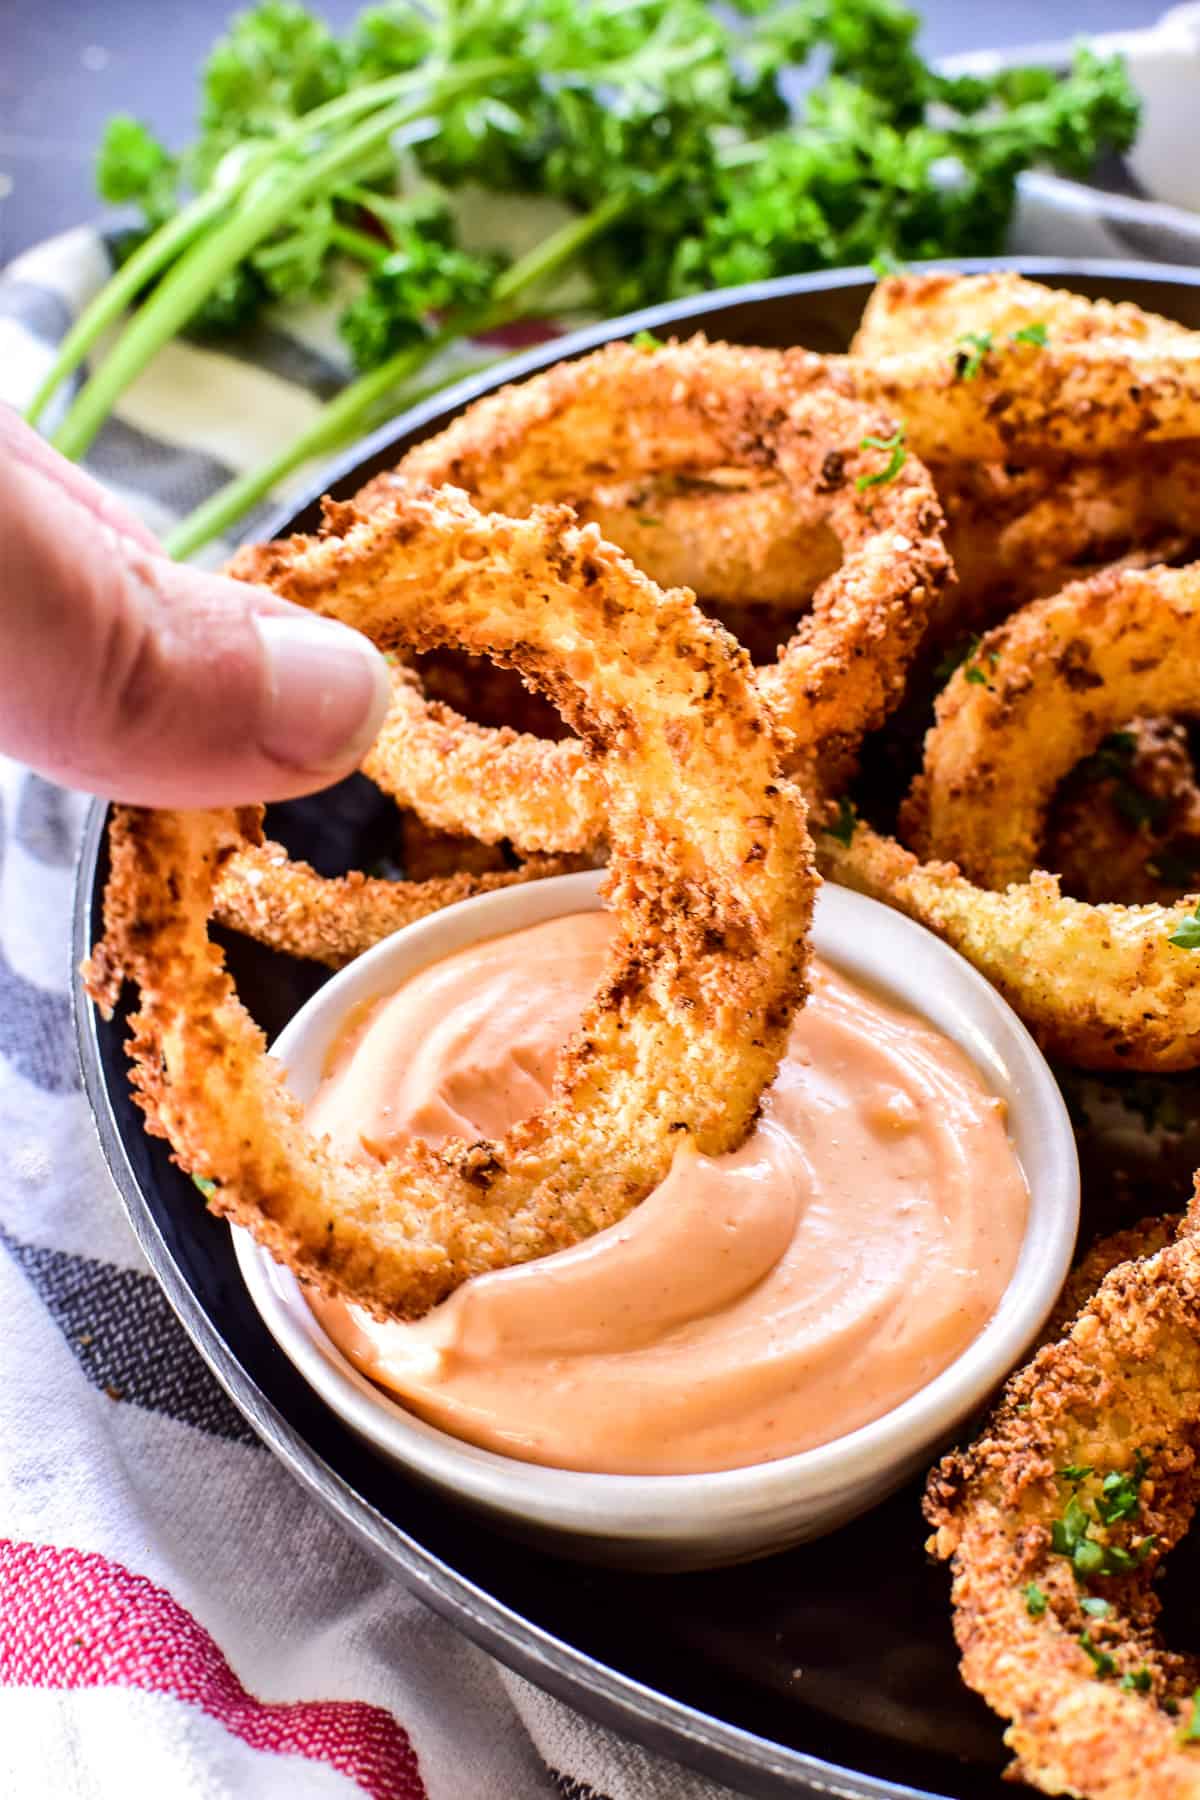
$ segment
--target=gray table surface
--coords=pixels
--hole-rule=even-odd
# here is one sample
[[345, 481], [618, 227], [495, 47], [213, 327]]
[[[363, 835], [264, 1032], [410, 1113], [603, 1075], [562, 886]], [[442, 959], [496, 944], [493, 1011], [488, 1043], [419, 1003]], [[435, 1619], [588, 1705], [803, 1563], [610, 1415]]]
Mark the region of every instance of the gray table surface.
[[[233, 8], [227, 0], [0, 0], [0, 265], [40, 239], [88, 219], [97, 212], [91, 173], [92, 156], [106, 118], [115, 111], [129, 111], [142, 118], [172, 146], [188, 140], [195, 111], [196, 69]], [[1009, 46], [1149, 24], [1167, 7], [1165, 0], [962, 0], [926, 0], [924, 44], [933, 56], [989, 46]], [[335, 26], [343, 27], [360, 8], [361, 0], [322, 0], [317, 7]]]

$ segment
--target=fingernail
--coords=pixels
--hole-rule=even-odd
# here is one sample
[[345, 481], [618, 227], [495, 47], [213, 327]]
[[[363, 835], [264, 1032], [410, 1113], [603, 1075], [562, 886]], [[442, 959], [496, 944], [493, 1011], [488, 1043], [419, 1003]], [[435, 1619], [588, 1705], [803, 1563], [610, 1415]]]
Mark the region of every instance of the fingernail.
[[365, 637], [338, 622], [311, 615], [261, 614], [253, 621], [263, 647], [267, 690], [259, 733], [260, 747], [276, 761], [303, 771], [347, 770], [358, 763], [378, 733], [388, 704], [389, 688], [385, 659]]

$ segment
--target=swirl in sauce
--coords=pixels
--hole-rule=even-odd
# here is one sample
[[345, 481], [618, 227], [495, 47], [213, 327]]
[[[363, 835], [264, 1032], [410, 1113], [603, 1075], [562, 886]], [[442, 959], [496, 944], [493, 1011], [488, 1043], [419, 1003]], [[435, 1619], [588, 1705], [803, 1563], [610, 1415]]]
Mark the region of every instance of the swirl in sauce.
[[[683, 1148], [664, 1182], [620, 1224], [544, 1260], [473, 1279], [419, 1323], [379, 1323], [357, 1307], [315, 1296], [310, 1302], [325, 1331], [356, 1366], [426, 1420], [463, 1439], [530, 1462], [603, 1472], [683, 1474], [769, 1461], [832, 1440], [889, 1411], [956, 1359], [994, 1313], [1015, 1265], [1026, 1222], [1028, 1190], [1005, 1128], [1002, 1102], [987, 1094], [969, 1058], [934, 1027], [817, 960], [811, 999], [795, 1021], [784, 1061], [752, 1135], [738, 1152], [712, 1159]], [[362, 1157], [384, 1155], [410, 1137], [497, 1136], [547, 1100], [556, 1060], [600, 974], [611, 923], [602, 911], [569, 915], [465, 950], [422, 972], [347, 1028], [307, 1113], [310, 1126]]]

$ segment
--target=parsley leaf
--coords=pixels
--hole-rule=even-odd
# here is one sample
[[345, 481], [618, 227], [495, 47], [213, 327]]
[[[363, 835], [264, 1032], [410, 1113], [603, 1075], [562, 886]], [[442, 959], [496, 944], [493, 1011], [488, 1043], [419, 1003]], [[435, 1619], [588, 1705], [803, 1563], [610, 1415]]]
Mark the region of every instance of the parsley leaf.
[[635, 347], [643, 350], [650, 351], [663, 347], [664, 341], [648, 329], [643, 328], [635, 332], [630, 342]]
[[1125, 1673], [1120, 1682], [1120, 1688], [1125, 1691], [1148, 1692], [1152, 1690], [1152, 1678], [1149, 1670], [1144, 1665], [1135, 1671]]
[[956, 350], [954, 359], [956, 379], [968, 381], [975, 379], [981, 371], [985, 357], [993, 349], [993, 334], [987, 331], [977, 333], [968, 332], [958, 337], [957, 344], [973, 346], [970, 350]]
[[1079, 1600], [1079, 1604], [1082, 1611], [1089, 1616], [1100, 1618], [1107, 1617], [1111, 1610], [1111, 1605], [1109, 1601], [1100, 1597], [1087, 1596]]
[[1010, 334], [1010, 341], [1015, 344], [1027, 345], [1039, 348], [1045, 348], [1049, 341], [1048, 328], [1044, 322], [1034, 321]]
[[873, 449], [890, 452], [890, 458], [884, 469], [874, 474], [858, 476], [855, 487], [860, 491], [889, 482], [901, 471], [907, 459], [907, 452], [904, 447], [905, 437], [905, 426], [900, 426], [891, 437], [886, 439], [870, 435], [864, 437], [859, 444], [860, 449]]
[[1032, 1618], [1038, 1618], [1044, 1615], [1048, 1606], [1048, 1599], [1045, 1593], [1038, 1584], [1030, 1581], [1023, 1590], [1028, 1615]]
[[1193, 1693], [1190, 1715], [1178, 1728], [1177, 1733], [1178, 1740], [1182, 1743], [1200, 1741], [1200, 1687]]
[[1094, 1643], [1086, 1629], [1078, 1638], [1078, 1642], [1094, 1665], [1097, 1678], [1102, 1680], [1113, 1677], [1116, 1673], [1116, 1664], [1112, 1656]]
[[1182, 921], [1174, 932], [1170, 934], [1167, 941], [1174, 946], [1190, 951], [1200, 949], [1200, 903], [1193, 914]]
[[207, 1199], [211, 1199], [216, 1192], [218, 1184], [210, 1178], [192, 1174], [191, 1178], [194, 1184]]
[[853, 805], [846, 796], [842, 796], [839, 802], [839, 807], [836, 819], [824, 827], [825, 834], [830, 836], [847, 846], [851, 843], [857, 823], [857, 815]]

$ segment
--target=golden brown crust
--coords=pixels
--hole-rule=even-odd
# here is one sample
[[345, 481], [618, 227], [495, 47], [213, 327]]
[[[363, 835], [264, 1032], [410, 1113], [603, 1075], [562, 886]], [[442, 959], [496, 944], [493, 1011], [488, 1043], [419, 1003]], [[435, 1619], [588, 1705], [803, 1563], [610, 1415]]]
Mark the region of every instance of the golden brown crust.
[[956, 672], [937, 700], [935, 725], [926, 738], [924, 766], [901, 822], [902, 834], [922, 856], [956, 862], [968, 879], [996, 890], [1026, 877], [1034, 867], [1055, 788], [1076, 765], [1137, 712], [1161, 714], [1195, 711], [1200, 703], [1200, 564], [1186, 568], [1112, 572], [1067, 587], [1062, 593], [1031, 604], [986, 636], [968, 662]]
[[[1188, 1234], [1146, 1258], [1113, 1267], [1063, 1338], [1043, 1349], [1011, 1380], [986, 1431], [966, 1450], [948, 1455], [930, 1475], [925, 1504], [934, 1555], [952, 1561], [954, 1621], [965, 1679], [1010, 1723], [1005, 1739], [1018, 1758], [1011, 1773], [1050, 1794], [1071, 1793], [1099, 1800], [1194, 1800], [1200, 1793], [1200, 1747], [1181, 1742], [1179, 1707], [1187, 1719], [1198, 1672], [1194, 1661], [1162, 1648], [1153, 1628], [1159, 1606], [1150, 1585], [1158, 1565], [1187, 1529], [1200, 1491], [1200, 1240]], [[1076, 1556], [1082, 1526], [1090, 1547]]]
[[683, 1141], [713, 1155], [739, 1144], [750, 1127], [805, 989], [807, 938], [815, 884], [802, 798], [779, 774], [777, 751], [744, 654], [681, 593], [663, 593], [563, 509], [538, 509], [524, 521], [479, 515], [460, 494], [403, 493], [369, 519], [335, 508], [325, 538], [279, 547], [272, 577], [278, 590], [406, 651], [449, 642], [515, 665], [554, 699], [602, 762], [612, 859], [607, 890], [620, 922], [605, 978], [561, 1060], [552, 1104], [495, 1143], [452, 1143], [437, 1152], [418, 1142], [386, 1164], [351, 1165], [309, 1134], [205, 930], [215, 878], [246, 833], [232, 815], [116, 810], [103, 938], [85, 975], [94, 999], [110, 1006], [124, 978], [141, 989], [133, 1046], [136, 1085], [151, 1128], [168, 1136], [182, 1166], [217, 1183], [211, 1204], [249, 1227], [308, 1280], [396, 1316], [417, 1315], [474, 1273], [546, 1254], [619, 1219], [662, 1178]]
[[213, 916], [219, 923], [292, 956], [338, 969], [393, 932], [446, 906], [480, 894], [566, 872], [580, 864], [561, 858], [531, 858], [517, 869], [472, 873], [462, 871], [419, 880], [387, 880], [353, 871], [342, 877], [322, 877], [307, 863], [291, 860], [281, 845], [268, 841], [239, 848], [220, 866], [213, 892]]
[[922, 862], [912, 852], [859, 821], [847, 845], [825, 831], [817, 836], [819, 866], [825, 876], [894, 906], [928, 927], [968, 958], [1003, 993], [1047, 1052], [1082, 1068], [1174, 1071], [1200, 1065], [1200, 987], [1196, 954], [1168, 941], [1191, 914], [1192, 906], [1089, 905], [1063, 896], [1056, 877], [1040, 872], [1000, 893], [971, 884], [952, 863]]
[[[744, 350], [698, 338], [649, 352], [621, 343], [484, 398], [435, 438], [411, 451], [398, 471], [370, 482], [355, 502], [368, 513], [415, 479], [465, 486], [480, 505], [524, 512], [533, 502], [587, 496], [612, 479], [679, 477], [728, 480], [731, 470], [768, 485], [764, 553], [779, 520], [778, 494], [785, 495], [791, 542], [838, 545], [843, 559], [818, 585], [810, 612], [758, 679], [782, 730], [795, 741], [795, 767], [807, 767], [818, 746], [836, 753], [883, 720], [902, 692], [904, 675], [950, 569], [941, 537], [942, 517], [929, 475], [911, 456], [887, 482], [876, 482], [890, 455], [863, 442], [890, 438], [892, 423], [837, 391], [822, 361], [808, 354]], [[528, 849], [571, 850], [597, 838], [603, 821], [586, 822], [586, 795], [567, 801], [565, 821], [539, 787], [538, 824], [525, 800], [532, 772], [541, 783], [575, 781], [582, 764], [577, 748], [540, 758], [531, 742], [463, 734], [470, 780], [443, 779], [432, 817], [440, 824], [489, 835], [484, 796], [456, 818], [449, 797], [483, 778], [497, 810], [490, 832], [505, 837], [520, 819], [518, 842]], [[457, 721], [443, 712], [427, 720], [422, 751], [419, 715], [410, 708], [403, 735], [404, 765], [419, 753], [425, 774], [441, 766]], [[279, 566], [269, 546], [234, 566], [247, 577]], [[807, 593], [815, 566], [811, 551], [796, 580]], [[403, 793], [419, 809], [424, 776]], [[388, 778], [400, 793], [399, 773]]]
[[[1003, 272], [967, 276], [939, 273], [889, 277], [875, 289], [841, 372], [861, 395], [905, 419], [911, 445], [925, 459], [1045, 460], [1066, 454], [1089, 458], [1099, 444], [1109, 454], [1200, 436], [1200, 335], [1131, 305], [1089, 300]], [[1045, 328], [1046, 344], [1016, 341], [1013, 334], [1038, 326]], [[976, 334], [976, 346], [963, 346], [966, 333]], [[978, 350], [978, 363], [966, 361], [972, 348]]]

